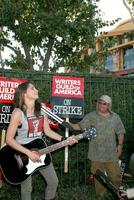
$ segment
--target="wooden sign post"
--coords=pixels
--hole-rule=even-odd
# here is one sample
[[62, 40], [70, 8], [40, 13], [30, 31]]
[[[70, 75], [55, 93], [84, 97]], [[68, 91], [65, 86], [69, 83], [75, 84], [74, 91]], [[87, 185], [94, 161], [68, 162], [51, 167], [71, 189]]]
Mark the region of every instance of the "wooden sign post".
[[[65, 155], [64, 168], [64, 172], [67, 173], [68, 171], [68, 146], [66, 146], [65, 149]], [[69, 136], [69, 130], [67, 127], [65, 130], [65, 137], [68, 138]], [[69, 122], [69, 117], [66, 117], [66, 122]]]

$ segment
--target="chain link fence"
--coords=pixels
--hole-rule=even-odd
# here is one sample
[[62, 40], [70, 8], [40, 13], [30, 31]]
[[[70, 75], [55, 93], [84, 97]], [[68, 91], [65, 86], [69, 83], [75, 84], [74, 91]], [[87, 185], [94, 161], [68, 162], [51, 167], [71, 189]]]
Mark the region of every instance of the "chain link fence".
[[[51, 103], [51, 99], [52, 77], [53, 75], [57, 75], [79, 77], [84, 77], [85, 83], [85, 91], [84, 106], [85, 114], [96, 109], [96, 104], [97, 100], [102, 94], [106, 94], [112, 97], [113, 103], [112, 107], [115, 112], [119, 114], [124, 124], [126, 129], [126, 133], [124, 149], [123, 153], [122, 158], [128, 162], [131, 154], [134, 150], [133, 148], [134, 138], [133, 130], [134, 130], [134, 77], [112, 77], [96, 75], [82, 74], [76, 73], [78, 74], [56, 74], [33, 71], [0, 70], [0, 76], [10, 78], [19, 78], [26, 79], [32, 81], [39, 90], [39, 93], [41, 100], [47, 103]], [[83, 185], [88, 185], [88, 176], [90, 173], [90, 162], [87, 158], [88, 144], [88, 140], [81, 140], [78, 144], [72, 147], [69, 147], [69, 169], [68, 173], [64, 173], [64, 149], [61, 149], [52, 153], [53, 161], [56, 170], [60, 181], [60, 185], [66, 187], [71, 187]], [[58, 131], [63, 136], [65, 131], [61, 126]], [[48, 139], [48, 145], [50, 145], [54, 142]], [[72, 122], [77, 122], [79, 119], [72, 119], [71, 118]], [[79, 134], [74, 132], [70, 132], [70, 134]]]

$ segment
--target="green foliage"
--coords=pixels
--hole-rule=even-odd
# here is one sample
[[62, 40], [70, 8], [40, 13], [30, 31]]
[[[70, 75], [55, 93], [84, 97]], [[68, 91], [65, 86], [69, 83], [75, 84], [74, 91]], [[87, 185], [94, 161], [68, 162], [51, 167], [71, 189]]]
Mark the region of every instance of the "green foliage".
[[[97, 5], [97, 1], [93, 1], [73, 0], [75, 1], [69, 0], [49, 0], [44, 1], [34, 0], [23, 0], [25, 1], [17, 0], [11, 0], [13, 1], [5, 0], [0, 0], [0, 25], [1, 29], [0, 38], [0, 48], [3, 49], [8, 48], [13, 51], [11, 59], [6, 60], [5, 65], [9, 65], [13, 68], [18, 68], [34, 69], [35, 65], [39, 70], [49, 71], [47, 70], [55, 70], [62, 66], [70, 67], [74, 71], [81, 71], [89, 68], [94, 65], [95, 59], [91, 60], [86, 51], [86, 56], [82, 60], [83, 49], [86, 47], [94, 48], [95, 37], [97, 33], [98, 29], [108, 24], [108, 22], [102, 22]], [[50, 59], [54, 62], [54, 67], [50, 62], [49, 64]]]

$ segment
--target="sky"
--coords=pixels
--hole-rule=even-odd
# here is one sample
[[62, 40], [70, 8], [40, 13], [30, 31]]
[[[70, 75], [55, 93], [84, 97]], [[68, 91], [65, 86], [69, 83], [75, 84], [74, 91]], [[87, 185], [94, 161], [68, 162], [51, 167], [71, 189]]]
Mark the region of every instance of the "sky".
[[[119, 23], [123, 22], [122, 21], [130, 18], [130, 15], [128, 11], [124, 5], [123, 2], [123, 0], [100, 0], [99, 5], [99, 9], [101, 9], [102, 13], [102, 18], [105, 20], [113, 20], [118, 18], [122, 18], [121, 19]], [[106, 27], [100, 31], [109, 31], [116, 27], [118, 24], [117, 22], [114, 26], [110, 27]], [[2, 57], [4, 58], [8, 56], [6, 55], [9, 55], [9, 49], [7, 50], [2, 53]]]
[[[131, 18], [129, 13], [125, 6], [124, 7], [123, 0], [100, 0], [99, 6], [99, 9], [103, 10], [102, 11], [102, 18], [105, 20], [113, 20], [117, 18], [121, 18], [121, 19], [119, 23], [121, 23], [121, 21], [127, 20], [127, 19]], [[112, 27], [106, 28], [103, 30], [107, 31], [111, 30], [119, 24], [117, 23]]]

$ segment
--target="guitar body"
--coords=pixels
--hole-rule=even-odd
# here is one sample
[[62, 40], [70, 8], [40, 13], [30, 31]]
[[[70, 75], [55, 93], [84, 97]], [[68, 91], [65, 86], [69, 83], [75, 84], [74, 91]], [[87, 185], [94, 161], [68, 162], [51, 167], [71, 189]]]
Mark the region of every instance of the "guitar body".
[[[38, 163], [38, 162], [35, 163], [30, 160], [26, 155], [22, 154], [19, 152], [10, 147], [11, 146], [5, 145], [0, 151], [0, 166], [2, 171], [5, 178], [10, 184], [14, 184], [15, 185], [19, 184], [29, 177], [32, 174], [36, 171], [50, 164], [51, 160], [51, 157], [49, 153], [41, 156], [41, 162]], [[37, 150], [35, 151], [42, 149], [46, 147], [44, 140], [40, 139], [35, 139], [35, 140], [23, 146], [31, 150]]]

